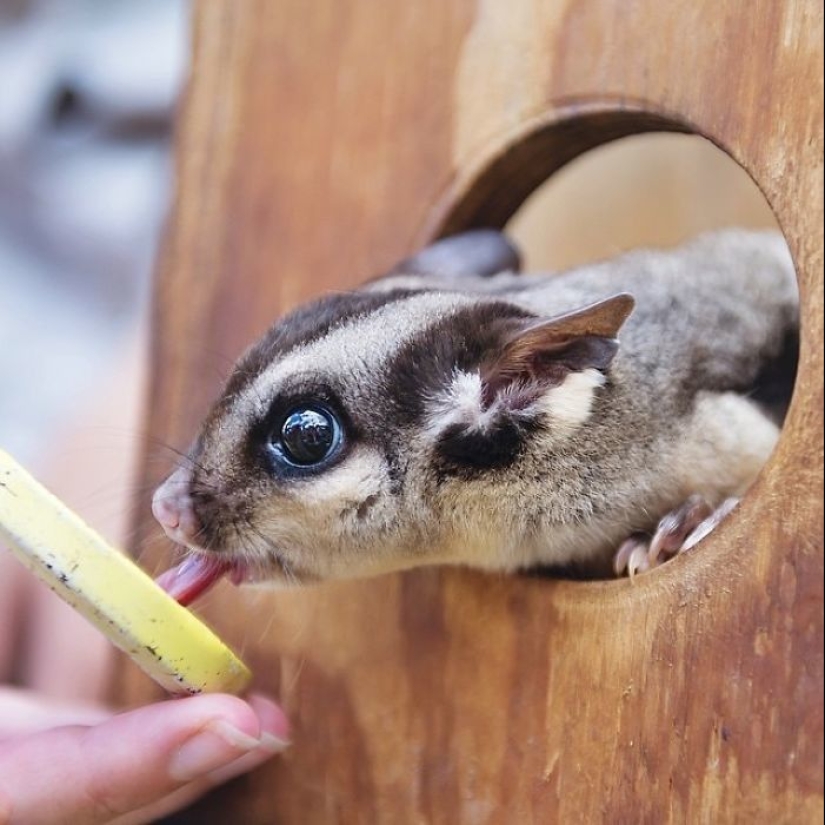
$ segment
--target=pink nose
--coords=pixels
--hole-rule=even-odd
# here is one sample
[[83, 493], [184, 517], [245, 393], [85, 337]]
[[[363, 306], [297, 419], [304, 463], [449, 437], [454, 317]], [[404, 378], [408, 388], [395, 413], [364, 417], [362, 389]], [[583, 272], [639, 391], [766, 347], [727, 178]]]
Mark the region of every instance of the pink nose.
[[163, 528], [169, 538], [177, 543], [191, 547], [197, 546], [197, 540], [202, 528], [194, 509], [190, 494], [191, 472], [185, 468], [179, 468], [157, 489], [153, 497], [152, 506], [153, 515]]

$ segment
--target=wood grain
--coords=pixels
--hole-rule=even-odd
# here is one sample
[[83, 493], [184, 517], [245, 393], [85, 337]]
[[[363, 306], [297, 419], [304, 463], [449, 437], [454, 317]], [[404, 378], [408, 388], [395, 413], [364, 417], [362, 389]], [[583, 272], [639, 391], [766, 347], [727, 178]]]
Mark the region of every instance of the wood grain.
[[[261, 687], [279, 693], [295, 724], [295, 743], [287, 756], [212, 796], [189, 814], [192, 822], [297, 823], [820, 822], [823, 808], [823, 299], [823, 8], [816, 0], [740, 3], [733, 0], [563, 2], [424, 0], [419, 2], [204, 0], [195, 7], [195, 65], [178, 138], [178, 193], [157, 282], [154, 370], [148, 426], [152, 438], [185, 448], [232, 358], [282, 311], [323, 290], [350, 286], [385, 268], [431, 237], [473, 224], [502, 225], [536, 185], [583, 151], [622, 135], [651, 130], [697, 131], [728, 151], [758, 183], [777, 215], [797, 263], [803, 305], [801, 371], [792, 409], [778, 449], [741, 507], [700, 549], [635, 582], [577, 583], [436, 569], [274, 595], [220, 591], [205, 605], [208, 618], [251, 660]], [[158, 694], [125, 662], [114, 691], [126, 703], [144, 702]], [[168, 560], [144, 505], [139, 552], [154, 565]], [[147, 444], [142, 481], [150, 484], [169, 468], [157, 465]]]

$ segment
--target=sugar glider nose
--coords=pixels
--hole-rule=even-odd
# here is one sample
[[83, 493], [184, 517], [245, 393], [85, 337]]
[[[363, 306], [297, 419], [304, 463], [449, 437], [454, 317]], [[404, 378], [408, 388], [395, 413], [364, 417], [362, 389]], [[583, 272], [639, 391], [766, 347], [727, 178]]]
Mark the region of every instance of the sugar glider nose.
[[191, 547], [196, 546], [198, 537], [202, 528], [194, 509], [190, 493], [191, 472], [185, 468], [178, 468], [155, 492], [152, 502], [152, 513], [170, 539], [177, 543]]

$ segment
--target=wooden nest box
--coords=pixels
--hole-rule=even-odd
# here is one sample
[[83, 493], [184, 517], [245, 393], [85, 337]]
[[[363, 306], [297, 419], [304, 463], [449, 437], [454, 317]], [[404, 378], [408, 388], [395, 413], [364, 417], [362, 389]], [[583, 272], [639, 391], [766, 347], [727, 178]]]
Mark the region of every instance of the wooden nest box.
[[[778, 218], [796, 262], [802, 301], [802, 342], [798, 386], [777, 451], [737, 511], [695, 552], [635, 581], [577, 583], [439, 569], [268, 595], [222, 591], [209, 603], [208, 619], [245, 653], [262, 686], [280, 696], [295, 725], [295, 743], [285, 756], [216, 793], [194, 810], [190, 821], [224, 823], [696, 823], [821, 821], [823, 799], [823, 8], [810, 0], [745, 3], [728, 0], [545, 2], [298, 0], [202, 1], [195, 8], [193, 73], [180, 120], [177, 196], [158, 277], [149, 433], [166, 444], [186, 445], [228, 368], [214, 354], [237, 354], [282, 312], [325, 290], [350, 287], [440, 234], [471, 226], [504, 224], [534, 188], [573, 157], [616, 138], [646, 131], [682, 131], [705, 136], [735, 159], [757, 182]], [[124, 662], [115, 693], [128, 703], [153, 699], [155, 688]], [[163, 469], [146, 460], [143, 481], [153, 483]]]

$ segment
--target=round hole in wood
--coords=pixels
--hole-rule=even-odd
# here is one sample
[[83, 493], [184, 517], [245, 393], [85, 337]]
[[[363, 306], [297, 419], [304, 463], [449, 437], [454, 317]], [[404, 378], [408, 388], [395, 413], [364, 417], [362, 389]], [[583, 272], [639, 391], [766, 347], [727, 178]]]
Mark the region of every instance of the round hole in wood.
[[570, 162], [535, 190], [508, 221], [505, 229], [523, 251], [525, 271], [559, 271], [592, 261], [601, 260], [635, 248], [676, 246], [703, 232], [726, 227], [780, 230], [772, 209], [749, 175], [724, 152], [697, 134], [649, 133], [623, 138], [589, 151]]
[[[473, 226], [503, 226], [522, 251], [525, 272], [562, 272], [567, 268], [612, 257], [630, 249], [674, 247], [701, 233], [727, 227], [778, 231], [780, 227], [770, 206], [751, 176], [728, 154], [678, 120], [638, 111], [597, 110], [547, 122], [508, 144], [477, 167], [477, 172], [458, 182], [441, 213], [439, 236]], [[785, 377], [782, 388], [789, 404], [798, 361], [798, 341], [789, 342], [779, 367]], [[598, 578], [603, 573], [572, 571], [573, 577]], [[565, 567], [551, 574], [572, 575]]]

